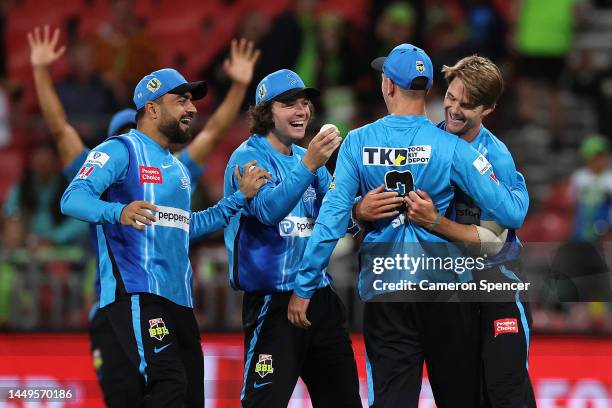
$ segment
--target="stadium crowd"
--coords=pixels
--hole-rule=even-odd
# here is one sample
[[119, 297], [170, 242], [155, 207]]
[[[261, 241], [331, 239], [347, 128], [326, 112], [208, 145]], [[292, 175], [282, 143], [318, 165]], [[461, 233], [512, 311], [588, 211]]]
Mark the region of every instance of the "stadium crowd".
[[[8, 0], [0, 4], [0, 206], [0, 330], [60, 330], [84, 328], [94, 296], [95, 269], [86, 224], [61, 214], [58, 202], [68, 183], [62, 177], [57, 150], [42, 118], [34, 89], [26, 32], [43, 23], [62, 29], [61, 43], [67, 46], [66, 54], [52, 69], [55, 86], [68, 118], [87, 146], [93, 147], [105, 139], [107, 123], [114, 111], [131, 106], [132, 89], [143, 75], [160, 67], [173, 66], [190, 79], [205, 79], [209, 85], [209, 97], [198, 103], [197, 131], [221, 103], [231, 84], [223, 68], [232, 38], [246, 38], [262, 51], [240, 115], [227, 131], [209, 159], [193, 198], [193, 210], [205, 209], [223, 197], [223, 171], [230, 155], [248, 135], [245, 108], [254, 103], [255, 86], [266, 74], [282, 68], [292, 68], [308, 84], [321, 90], [312, 130], [324, 123], [334, 123], [342, 134], [384, 115], [378, 75], [370, 69], [369, 62], [401, 43], [417, 44], [429, 52], [438, 75], [443, 65], [452, 65], [461, 57], [477, 54], [489, 57], [502, 68], [506, 84], [503, 100], [485, 124], [508, 145], [527, 181], [531, 199], [530, 215], [518, 235], [525, 244], [524, 270], [540, 277], [545, 286], [532, 300], [536, 332], [612, 333], [611, 284], [607, 260], [612, 258], [612, 175], [608, 162], [612, 138], [609, 116], [612, 108], [612, 42], [604, 35], [612, 26], [612, 2], [604, 0], [483, 0], [343, 1], [291, 0], [265, 3], [252, 0], [186, 1], [179, 11], [167, 0], [72, 0], [58, 4], [31, 0]], [[228, 286], [226, 254], [221, 233], [192, 244], [195, 310], [201, 330], [239, 330], [240, 326], [240, 297]], [[351, 329], [360, 331], [362, 306], [355, 291], [356, 279], [355, 238], [345, 238], [337, 249], [330, 268], [340, 294], [349, 308]], [[443, 119], [444, 79], [439, 76], [428, 96], [428, 115], [434, 124]], [[592, 294], [596, 286], [603, 295]]]

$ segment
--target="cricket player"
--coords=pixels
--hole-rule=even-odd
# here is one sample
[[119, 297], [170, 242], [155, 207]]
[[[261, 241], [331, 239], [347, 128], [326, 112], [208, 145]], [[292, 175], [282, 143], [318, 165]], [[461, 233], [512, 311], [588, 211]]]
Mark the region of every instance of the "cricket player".
[[[44, 119], [57, 146], [66, 178], [71, 181], [82, 166], [90, 151], [83, 143], [77, 132], [67, 121], [67, 117], [53, 84], [49, 71], [49, 66], [59, 59], [65, 51], [65, 47], [58, 47], [60, 31], [56, 28], [52, 34], [48, 25], [41, 29], [37, 27], [28, 34], [35, 87]], [[188, 168], [193, 184], [198, 182], [208, 158], [237, 114], [253, 74], [254, 66], [259, 56], [259, 51], [253, 49], [252, 42], [234, 40], [231, 44], [230, 56], [225, 65], [225, 72], [232, 80], [232, 85], [222, 103], [207, 122], [204, 128], [185, 149], [181, 150], [178, 159]], [[138, 370], [129, 361], [104, 314], [99, 312], [99, 305], [96, 300], [90, 313], [89, 330], [93, 360], [106, 405], [110, 407], [121, 407], [141, 404], [144, 387], [144, 382]], [[136, 111], [132, 109], [124, 109], [113, 116], [109, 124], [107, 137], [123, 134], [136, 127]], [[93, 246], [97, 256], [98, 247], [95, 225], [90, 223]], [[100, 289], [99, 276], [96, 276], [95, 293], [99, 297]]]
[[[495, 221], [509, 228], [516, 228], [521, 225], [527, 212], [528, 198], [524, 179], [518, 174], [517, 184], [510, 187], [496, 180], [493, 166], [477, 151], [466, 142], [437, 128], [425, 117], [425, 96], [433, 81], [433, 67], [430, 59], [424, 51], [410, 44], [400, 44], [388, 56], [373, 60], [372, 67], [382, 70], [381, 91], [390, 115], [349, 133], [341, 146], [336, 169], [335, 188], [329, 191], [323, 204], [297, 276], [289, 309], [298, 325], [304, 321], [313, 291], [324, 277], [321, 272], [326, 267], [336, 241], [345, 234], [336, 222], [350, 213], [355, 197], [384, 184], [386, 190], [393, 190], [402, 195], [418, 190], [428, 191], [437, 208], [443, 213], [452, 201], [455, 185], [472, 196], [480, 207], [492, 213]], [[384, 289], [377, 286], [373, 264], [362, 264], [359, 276], [360, 295], [366, 302], [364, 312], [364, 329], [369, 387], [369, 405], [376, 407], [417, 407], [423, 366], [425, 360], [437, 407], [475, 407], [479, 405], [479, 370], [477, 309], [471, 303], [435, 303], [391, 302], [399, 291], [388, 286]], [[363, 246], [385, 248], [390, 261], [403, 251], [410, 250], [413, 257], [428, 254], [433, 242], [443, 246], [446, 241], [435, 233], [439, 218], [425, 228], [408, 221], [401, 211], [396, 218], [375, 221], [366, 232]], [[400, 278], [418, 285], [425, 280], [458, 281], [462, 278], [457, 272], [440, 269], [429, 270], [421, 266], [407, 272], [399, 266], [390, 266], [383, 274], [385, 280]]]
[[169, 150], [169, 145], [189, 141], [189, 128], [196, 111], [192, 101], [203, 98], [207, 89], [204, 81], [188, 82], [175, 70], [167, 68], [148, 74], [137, 85], [134, 92], [134, 102], [137, 108], [136, 127], [126, 134], [110, 138], [90, 152], [84, 164], [65, 192], [61, 203], [62, 213], [96, 224], [101, 288], [100, 305], [123, 349], [145, 380], [144, 406], [156, 407], [203, 407], [204, 401], [203, 360], [198, 328], [193, 312], [192, 271], [188, 256], [189, 239], [211, 233], [224, 227], [232, 215], [239, 211], [267, 180], [268, 173], [248, 162], [243, 177], [235, 168], [240, 188], [234, 195], [225, 198], [212, 208], [196, 213], [190, 211], [192, 183], [188, 170]]
[[[294, 327], [287, 319], [287, 309], [299, 263], [319, 212], [322, 200], [333, 179], [324, 165], [341, 141], [337, 128], [324, 126], [305, 150], [295, 144], [302, 139], [313, 114], [311, 99], [319, 94], [317, 90], [307, 87], [296, 73], [285, 69], [268, 74], [256, 87], [255, 104], [249, 111], [252, 135], [232, 154], [225, 172], [225, 197], [234, 195], [239, 185], [233, 168], [242, 166], [251, 158], [255, 158], [260, 166], [272, 174], [272, 181], [265, 184], [245, 208], [234, 216], [225, 232], [225, 241], [229, 259], [230, 282], [233, 288], [243, 291], [244, 376], [241, 398], [243, 407], [286, 407], [299, 376], [304, 380], [315, 407], [360, 407], [357, 370], [348, 332], [345, 307], [330, 285], [331, 279], [322, 268], [323, 277], [313, 289], [310, 321], [299, 327]], [[347, 218], [339, 221], [347, 231]]]
[[[483, 299], [479, 306], [484, 385], [486, 405], [494, 407], [536, 407], [535, 400], [528, 372], [528, 356], [531, 321], [529, 305], [521, 301], [519, 292], [496, 293], [497, 299]], [[492, 113], [503, 90], [503, 78], [497, 66], [486, 57], [470, 56], [460, 60], [453, 66], [444, 66], [442, 70], [448, 86], [444, 101], [445, 119], [438, 127], [456, 135], [470, 144], [482, 154], [495, 167], [495, 177], [508, 185], [515, 185], [517, 174], [513, 158], [506, 145], [482, 125], [482, 120]], [[451, 218], [441, 217], [434, 231], [453, 242], [466, 243], [477, 247], [478, 253], [487, 255], [486, 270], [473, 271], [475, 281], [522, 282], [518, 261], [521, 245], [514, 229], [506, 229], [496, 222], [492, 213], [481, 209], [469, 195], [458, 190], [447, 212]], [[432, 224], [439, 214], [427, 192], [419, 190], [410, 192], [406, 198], [409, 219], [419, 225], [426, 227]], [[362, 214], [361, 206], [372, 208], [373, 195], [365, 195], [362, 203], [357, 204], [356, 211], [358, 220], [372, 221], [379, 218], [373, 214]], [[377, 203], [385, 205], [384, 198]]]

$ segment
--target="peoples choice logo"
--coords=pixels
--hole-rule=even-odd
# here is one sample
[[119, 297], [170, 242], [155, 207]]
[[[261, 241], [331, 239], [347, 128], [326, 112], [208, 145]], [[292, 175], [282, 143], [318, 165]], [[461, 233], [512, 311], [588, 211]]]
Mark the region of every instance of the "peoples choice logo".
[[139, 166], [140, 178], [140, 184], [149, 183], [160, 184], [164, 183], [160, 169], [155, 167]]
[[287, 237], [309, 237], [312, 235], [312, 231], [314, 227], [314, 219], [305, 217], [288, 216], [279, 223], [279, 232], [280, 236]]
[[518, 324], [516, 318], [506, 318], [502, 319], [494, 320], [494, 337], [497, 337], [499, 335], [507, 333], [518, 333]]
[[269, 374], [273, 374], [274, 371], [273, 366], [273, 360], [272, 355], [266, 354], [259, 354], [257, 363], [255, 367], [255, 372], [262, 378]]
[[410, 146], [403, 148], [379, 147], [363, 147], [363, 165], [390, 166], [400, 166], [420, 164], [426, 164], [429, 162], [431, 155], [431, 145], [419, 145], [417, 146]]
[[162, 341], [165, 336], [169, 334], [169, 330], [166, 327], [164, 322], [162, 318], [157, 318], [153, 319], [150, 319], [149, 322], [150, 325], [149, 332], [150, 337], [158, 340]]
[[178, 228], [183, 230], [189, 233], [190, 216], [190, 212], [177, 208], [173, 207], [161, 206], [157, 205], [158, 212], [155, 214], [158, 221], [153, 224], [156, 226], [163, 227]]

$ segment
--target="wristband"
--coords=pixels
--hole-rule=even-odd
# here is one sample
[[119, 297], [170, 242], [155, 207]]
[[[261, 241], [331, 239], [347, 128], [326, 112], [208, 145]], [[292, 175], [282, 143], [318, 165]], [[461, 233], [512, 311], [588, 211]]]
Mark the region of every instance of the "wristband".
[[434, 229], [438, 224], [442, 217], [442, 215], [439, 211], [434, 221], [430, 227], [429, 226], [429, 231], [433, 231]]

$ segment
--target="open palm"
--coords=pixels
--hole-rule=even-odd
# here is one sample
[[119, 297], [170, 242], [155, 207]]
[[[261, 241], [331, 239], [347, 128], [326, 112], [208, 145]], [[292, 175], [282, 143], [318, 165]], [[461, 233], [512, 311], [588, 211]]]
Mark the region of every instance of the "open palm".
[[251, 82], [253, 75], [254, 67], [259, 57], [260, 53], [259, 49], [254, 49], [254, 43], [243, 38], [238, 41], [235, 39], [231, 41], [231, 46], [230, 57], [224, 61], [224, 67], [225, 73], [229, 76], [232, 81], [245, 85], [247, 85]]
[[63, 55], [66, 50], [66, 46], [62, 46], [56, 50], [59, 38], [60, 31], [57, 27], [51, 36], [49, 25], [45, 25], [41, 33], [40, 27], [36, 27], [33, 32], [28, 32], [27, 36], [31, 52], [30, 57], [31, 63], [34, 67], [39, 66], [48, 66], [54, 62]]

